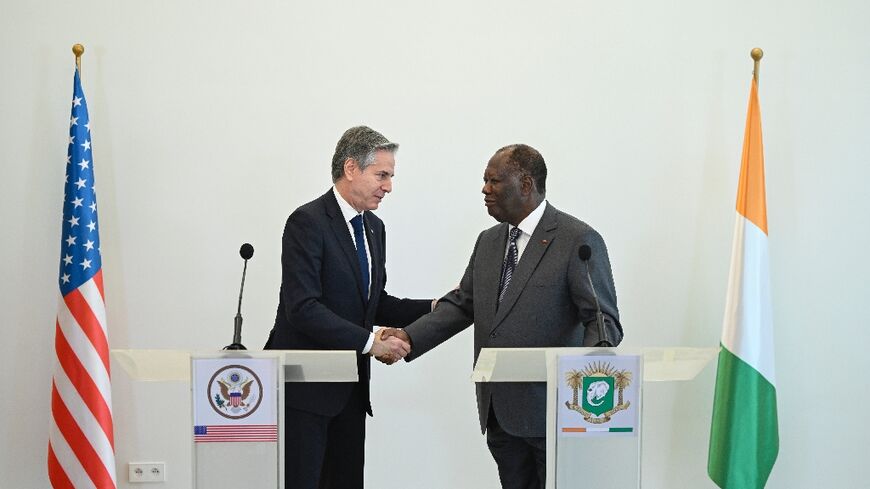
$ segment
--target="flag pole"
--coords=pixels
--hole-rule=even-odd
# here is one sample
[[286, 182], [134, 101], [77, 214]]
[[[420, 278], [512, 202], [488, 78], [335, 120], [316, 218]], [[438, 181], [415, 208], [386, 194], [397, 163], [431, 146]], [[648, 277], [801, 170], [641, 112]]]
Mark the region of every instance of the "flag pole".
[[81, 77], [81, 57], [84, 52], [84, 45], [76, 43], [72, 47], [72, 52], [74, 53], [76, 60], [76, 67]]
[[759, 69], [760, 65], [760, 61], [764, 54], [761, 48], [757, 47], [752, 49], [750, 54], [754, 62], [753, 78], [756, 84], [758, 84]]

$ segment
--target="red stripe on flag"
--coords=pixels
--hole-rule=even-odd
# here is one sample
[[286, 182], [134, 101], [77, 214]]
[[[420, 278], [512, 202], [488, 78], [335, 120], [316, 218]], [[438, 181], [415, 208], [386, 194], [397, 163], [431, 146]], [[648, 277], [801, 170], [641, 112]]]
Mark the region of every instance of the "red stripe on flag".
[[93, 279], [100, 293], [102, 299], [105, 304], [105, 295], [103, 286], [103, 282], [102, 269], [101, 269], [94, 275]]
[[79, 289], [73, 290], [64, 297], [64, 301], [73, 316], [98, 353], [107, 372], [109, 372], [109, 351], [107, 339], [104, 331], [95, 314]]
[[52, 415], [56, 425], [92, 481], [97, 488], [115, 488], [111, 475], [65, 405], [63, 403], [57, 390], [56, 386], [53, 381], [52, 390]]
[[58, 360], [62, 368], [84, 402], [92, 413], [106, 435], [114, 450], [113, 425], [111, 411], [106, 401], [103, 397], [99, 389], [67, 341], [58, 323], [56, 327], [55, 347]]
[[75, 489], [72, 483], [61, 466], [54, 453], [51, 445], [49, 442], [48, 453], [48, 474], [51, 485], [53, 489]]

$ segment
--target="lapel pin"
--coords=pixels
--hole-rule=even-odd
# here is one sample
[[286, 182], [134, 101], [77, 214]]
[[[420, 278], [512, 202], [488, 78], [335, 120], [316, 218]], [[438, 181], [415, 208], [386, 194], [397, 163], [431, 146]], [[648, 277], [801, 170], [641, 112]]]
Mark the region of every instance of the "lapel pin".
[[541, 241], [542, 244], [547, 244], [548, 242], [548, 240], [544, 239], [542, 240]]

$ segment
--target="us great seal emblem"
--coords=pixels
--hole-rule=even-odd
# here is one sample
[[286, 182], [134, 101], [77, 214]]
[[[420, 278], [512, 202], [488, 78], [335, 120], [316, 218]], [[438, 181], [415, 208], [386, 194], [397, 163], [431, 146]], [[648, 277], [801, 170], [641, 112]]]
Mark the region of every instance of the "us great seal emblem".
[[229, 419], [241, 419], [249, 416], [257, 410], [262, 400], [263, 387], [261, 381], [254, 371], [242, 365], [229, 365], [221, 368], [214, 373], [209, 381], [207, 394], [210, 404], [215, 411], [222, 416]]

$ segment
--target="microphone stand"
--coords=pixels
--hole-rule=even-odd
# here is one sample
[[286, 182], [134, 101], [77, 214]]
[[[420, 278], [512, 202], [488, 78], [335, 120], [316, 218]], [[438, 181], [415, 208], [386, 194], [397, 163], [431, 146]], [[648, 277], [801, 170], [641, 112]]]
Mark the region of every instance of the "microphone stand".
[[592, 293], [596, 309], [596, 317], [595, 321], [599, 340], [595, 347], [612, 347], [613, 343], [608, 339], [604, 316], [601, 310], [598, 298], [591, 275], [588, 261], [591, 255], [591, 248], [587, 245], [582, 245], [580, 251], [580, 258], [584, 263], [587, 277]]
[[599, 341], [596, 346], [608, 347], [612, 347], [613, 345], [607, 337], [607, 335], [604, 316], [601, 310], [598, 299], [589, 270], [588, 262], [586, 262], [586, 267], [587, 277], [591, 286], [596, 307], [596, 323]]
[[241, 309], [242, 297], [245, 279], [247, 263], [247, 258], [244, 261], [243, 275], [240, 290], [237, 313], [234, 319], [234, 328], [233, 343], [225, 347], [224, 350], [248, 350], [245, 346], [241, 344], [241, 331], [243, 319], [240, 311]]

